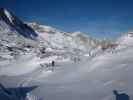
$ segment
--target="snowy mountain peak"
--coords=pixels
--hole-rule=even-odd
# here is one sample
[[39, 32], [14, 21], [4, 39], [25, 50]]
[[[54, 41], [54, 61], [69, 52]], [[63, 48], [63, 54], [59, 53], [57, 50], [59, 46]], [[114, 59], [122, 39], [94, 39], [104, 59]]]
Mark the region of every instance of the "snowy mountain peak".
[[[16, 31], [18, 34], [23, 36], [27, 38], [34, 39], [39, 35], [37, 34], [36, 34], [34, 30], [25, 23], [18, 18], [11, 12], [6, 9], [2, 8], [0, 10], [0, 30], [1, 32], [5, 32], [5, 30], [9, 30], [7, 31], [10, 32]], [[6, 29], [5, 27], [6, 25]]]
[[80, 35], [78, 34], [83, 34], [83, 32], [77, 31], [78, 32], [73, 32], [72, 35], [75, 36]]
[[8, 12], [5, 8], [4, 11], [5, 14], [8, 18], [11, 23], [13, 23], [13, 16], [9, 13], [11, 12]]
[[13, 25], [13, 15], [11, 14], [12, 13], [7, 10], [8, 9], [3, 8], [0, 8], [0, 16], [1, 20], [5, 20], [7, 22], [5, 23], [11, 24], [12, 23]]
[[42, 25], [39, 24], [35, 22], [31, 23], [28, 23], [28, 25], [38, 33], [40, 34], [45, 33], [54, 33], [60, 30], [57, 30], [57, 29], [50, 26]]

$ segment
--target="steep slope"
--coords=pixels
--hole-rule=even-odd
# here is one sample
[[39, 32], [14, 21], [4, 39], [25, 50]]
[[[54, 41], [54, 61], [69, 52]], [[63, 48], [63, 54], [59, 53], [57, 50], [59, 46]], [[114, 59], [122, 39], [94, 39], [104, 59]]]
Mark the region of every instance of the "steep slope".
[[40, 25], [36, 23], [31, 23], [29, 24], [44, 40], [46, 41], [54, 48], [60, 49], [64, 49], [65, 47], [65, 49], [70, 48], [77, 49], [81, 50], [86, 51], [86, 49], [94, 47], [96, 47], [96, 45], [98, 44], [94, 43], [94, 40], [89, 38], [88, 36], [82, 33], [74, 32], [76, 33], [69, 33], [61, 31], [49, 26]]
[[40, 25], [36, 23], [29, 23], [28, 25], [32, 27], [45, 42], [45, 45], [52, 48], [58, 49], [62, 49], [68, 51], [76, 52], [76, 53], [78, 52], [87, 53], [91, 55], [92, 54], [96, 53], [103, 50], [101, 49], [106, 46], [108, 50], [107, 44], [108, 45], [112, 44], [111, 43], [110, 41], [110, 43], [105, 41], [99, 40], [92, 38], [85, 34], [80, 32], [75, 32], [71, 33], [69, 32], [65, 32], [61, 31], [49, 26], [41, 25]]
[[37, 48], [39, 43], [37, 40], [37, 35], [38, 37], [37, 33], [35, 33], [33, 29], [26, 24], [24, 23], [15, 16], [15, 15], [3, 8], [1, 8], [0, 11], [0, 60], [6, 60], [15, 58], [20, 56], [31, 51], [34, 51], [34, 48]]
[[38, 35], [35, 33], [33, 29], [28, 26], [28, 25], [24, 23], [14, 15], [14, 14], [3, 8], [1, 8], [0, 11], [0, 31], [6, 32], [4, 31], [8, 32], [15, 31], [19, 34], [27, 38], [35, 39]]

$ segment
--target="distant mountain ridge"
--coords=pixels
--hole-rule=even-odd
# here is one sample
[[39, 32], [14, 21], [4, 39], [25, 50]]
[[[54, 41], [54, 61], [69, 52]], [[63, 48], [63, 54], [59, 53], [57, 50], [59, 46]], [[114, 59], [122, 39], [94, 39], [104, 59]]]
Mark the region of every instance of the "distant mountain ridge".
[[68, 48], [80, 50], [85, 52], [90, 51], [90, 50], [100, 48], [98, 49], [102, 48], [103, 45], [107, 45], [109, 43], [104, 43], [107, 41], [98, 40], [93, 38], [89, 36], [84, 33], [80, 32], [64, 32], [50, 26], [40, 25], [36, 23], [28, 23], [29, 26], [33, 28], [36, 33], [38, 33], [38, 35], [46, 42], [44, 43], [48, 43], [48, 45], [50, 44], [53, 48], [66, 49]]

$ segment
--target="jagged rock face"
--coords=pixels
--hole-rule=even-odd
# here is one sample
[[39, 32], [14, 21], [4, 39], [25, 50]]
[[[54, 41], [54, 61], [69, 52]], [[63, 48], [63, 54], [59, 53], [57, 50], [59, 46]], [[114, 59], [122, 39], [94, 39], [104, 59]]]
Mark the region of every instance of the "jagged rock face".
[[8, 28], [8, 31], [15, 31], [19, 34], [27, 38], [35, 39], [38, 35], [37, 36], [37, 32], [36, 34], [35, 31], [30, 27], [26, 24], [24, 23], [13, 14], [5, 9], [3, 8], [1, 8], [0, 11], [0, 27], [1, 31], [2, 29], [5, 30], [5, 28], [3, 29], [3, 23], [5, 27], [5, 24], [7, 28], [8, 27], [7, 29], [6, 27], [6, 31]]
[[[35, 33], [33, 29], [26, 24], [24, 23], [20, 20], [13, 14], [5, 9], [1, 8], [0, 11], [0, 46], [1, 44], [0, 49], [0, 57], [3, 58], [3, 57], [6, 58], [11, 58], [15, 55], [20, 56], [20, 55], [30, 51], [33, 50], [38, 47], [38, 41], [34, 39], [37, 39], [38, 35], [39, 34]], [[27, 45], [31, 47], [33, 48], [31, 48], [27, 47]]]

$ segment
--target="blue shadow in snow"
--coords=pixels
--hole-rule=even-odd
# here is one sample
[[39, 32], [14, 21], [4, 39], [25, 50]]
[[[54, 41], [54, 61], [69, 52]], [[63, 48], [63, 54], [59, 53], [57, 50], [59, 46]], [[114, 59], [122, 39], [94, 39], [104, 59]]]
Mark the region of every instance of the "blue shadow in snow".
[[125, 93], [118, 93], [118, 91], [117, 90], [113, 90], [113, 92], [115, 96], [116, 100], [130, 100], [129, 96]]
[[26, 100], [26, 94], [32, 91], [37, 88], [37, 86], [25, 87], [21, 87], [9, 88], [5, 88], [1, 83], [0, 85], [0, 100]]

